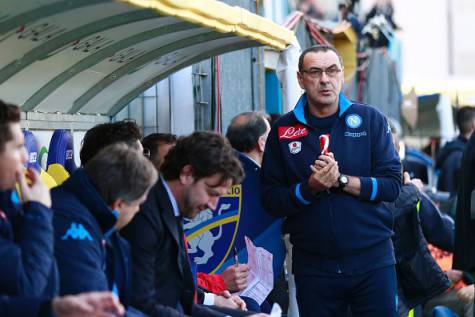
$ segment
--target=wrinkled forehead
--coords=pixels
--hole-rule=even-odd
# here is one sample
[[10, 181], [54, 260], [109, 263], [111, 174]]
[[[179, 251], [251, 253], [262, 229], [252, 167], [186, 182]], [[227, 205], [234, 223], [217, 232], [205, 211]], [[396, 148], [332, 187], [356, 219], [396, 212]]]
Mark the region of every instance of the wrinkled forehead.
[[314, 68], [319, 68], [324, 69], [328, 68], [332, 66], [337, 66], [338, 68], [342, 68], [338, 55], [334, 52], [330, 50], [325, 51], [313, 52], [307, 53], [304, 58], [303, 65], [305, 69]]

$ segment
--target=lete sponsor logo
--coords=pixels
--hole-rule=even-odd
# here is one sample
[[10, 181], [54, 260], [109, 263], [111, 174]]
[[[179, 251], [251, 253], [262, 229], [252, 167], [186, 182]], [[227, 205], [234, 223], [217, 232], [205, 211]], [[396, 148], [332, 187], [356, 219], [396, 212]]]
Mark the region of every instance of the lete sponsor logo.
[[301, 125], [298, 125], [294, 126], [287, 126], [279, 127], [278, 130], [279, 139], [282, 140], [288, 140], [297, 139], [308, 135], [308, 130], [305, 126]]

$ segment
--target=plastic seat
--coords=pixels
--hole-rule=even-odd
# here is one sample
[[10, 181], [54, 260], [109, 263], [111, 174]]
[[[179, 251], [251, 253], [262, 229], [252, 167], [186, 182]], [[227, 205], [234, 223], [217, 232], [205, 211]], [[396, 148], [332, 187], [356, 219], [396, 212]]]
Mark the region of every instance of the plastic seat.
[[48, 153], [47, 166], [47, 172], [54, 178], [58, 185], [62, 184], [77, 168], [74, 159], [74, 149], [73, 136], [70, 130], [60, 129], [54, 131], [53, 135], [51, 139]]
[[41, 168], [39, 160], [38, 149], [38, 144], [36, 138], [32, 132], [28, 130], [23, 130], [24, 137], [25, 141], [25, 148], [28, 154], [28, 159], [24, 167], [36, 169], [40, 173], [40, 177], [45, 184], [50, 189], [58, 185], [54, 178]]

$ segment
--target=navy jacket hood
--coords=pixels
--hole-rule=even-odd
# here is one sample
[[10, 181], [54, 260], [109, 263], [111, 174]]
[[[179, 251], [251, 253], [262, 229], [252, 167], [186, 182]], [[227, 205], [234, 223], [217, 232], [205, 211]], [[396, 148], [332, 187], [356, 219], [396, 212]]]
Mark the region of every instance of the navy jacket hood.
[[71, 176], [63, 185], [65, 189], [75, 195], [79, 200], [89, 211], [95, 218], [104, 233], [106, 233], [113, 229], [117, 221], [118, 213], [109, 207], [101, 196], [83, 168], [81, 168], [71, 175]]

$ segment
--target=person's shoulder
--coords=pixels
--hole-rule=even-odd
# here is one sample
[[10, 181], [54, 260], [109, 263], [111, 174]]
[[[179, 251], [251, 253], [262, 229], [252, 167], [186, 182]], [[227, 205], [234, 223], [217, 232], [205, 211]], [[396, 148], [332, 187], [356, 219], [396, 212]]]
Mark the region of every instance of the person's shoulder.
[[289, 111], [289, 112], [284, 114], [280, 117], [273, 123], [272, 127], [279, 127], [287, 125], [294, 124], [298, 123], [294, 113], [293, 111]]
[[89, 211], [80, 201], [74, 194], [60, 187], [58, 187], [51, 190], [52, 208], [55, 214], [66, 214], [72, 216], [78, 217], [85, 216], [89, 215]]
[[368, 115], [374, 117], [374, 116], [383, 118], [385, 117], [380, 110], [375, 107], [371, 105], [358, 102], [353, 102], [349, 109], [351, 111], [356, 112], [363, 115], [368, 116]]
[[161, 179], [159, 178], [157, 182], [153, 185], [149, 191], [145, 200], [140, 207], [140, 213], [144, 212], [145, 213], [155, 213], [153, 212], [160, 209], [159, 199], [160, 200], [159, 196], [162, 191], [166, 194], [166, 190], [163, 185]]

